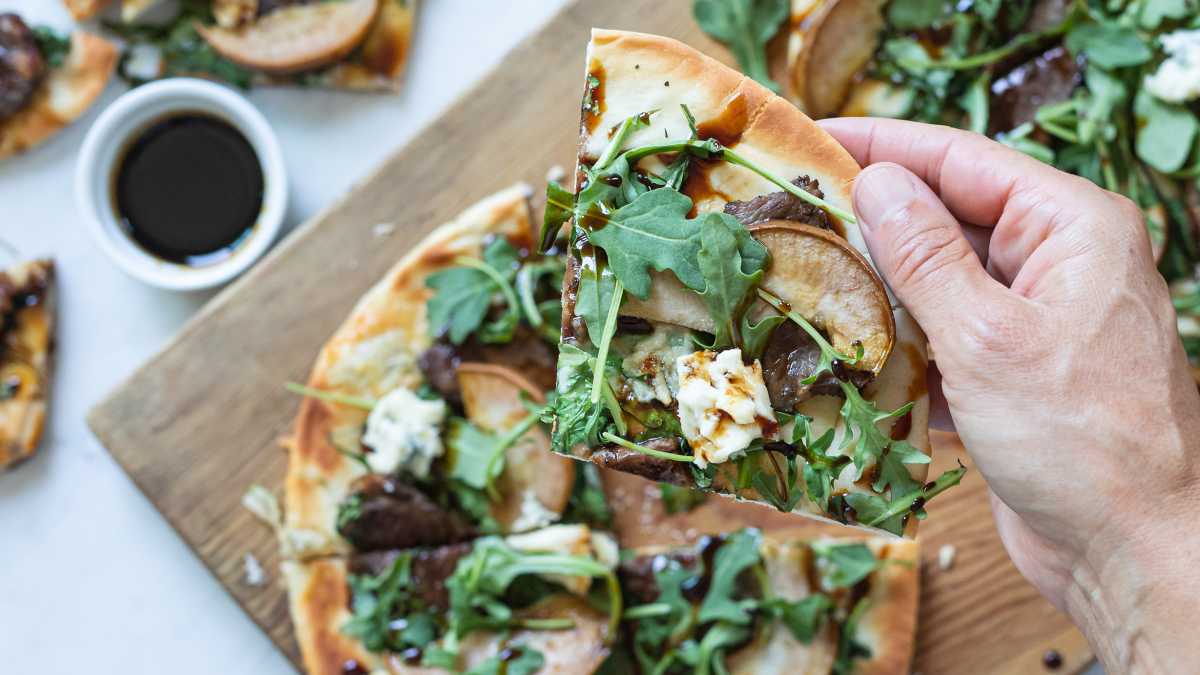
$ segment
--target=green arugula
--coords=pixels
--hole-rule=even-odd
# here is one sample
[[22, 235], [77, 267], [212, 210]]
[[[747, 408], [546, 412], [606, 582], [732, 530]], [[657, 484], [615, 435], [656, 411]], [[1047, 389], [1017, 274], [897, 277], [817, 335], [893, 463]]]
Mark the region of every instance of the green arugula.
[[588, 462], [576, 466], [574, 485], [562, 518], [563, 522], [572, 523], [584, 523], [595, 529], [609, 529], [612, 523], [613, 513], [605, 494], [598, 467]]
[[924, 505], [932, 498], [949, 488], [959, 483], [966, 471], [961, 465], [958, 469], [949, 470], [930, 483], [904, 495], [894, 496], [889, 500], [879, 496], [864, 493], [850, 492], [845, 498], [850, 507], [854, 509], [856, 520], [861, 524], [880, 528], [897, 535], [902, 535], [907, 516], [911, 513], [921, 520], [925, 517]]
[[[582, 444], [592, 447], [600, 444], [600, 435], [611, 429], [623, 435], [626, 431], [620, 406], [610, 388], [605, 387], [602, 404], [598, 405], [591, 402], [591, 385], [596, 358], [572, 344], [560, 343], [557, 367], [557, 381], [555, 395], [543, 414], [543, 422], [552, 423], [552, 450], [564, 454], [569, 454], [574, 446]], [[619, 364], [608, 363], [607, 367], [614, 373], [618, 372]]]
[[752, 238], [744, 226], [730, 215], [722, 213], [710, 213], [705, 216], [700, 224], [700, 248], [697, 255], [697, 262], [705, 285], [701, 295], [715, 324], [714, 336], [716, 348], [733, 347], [739, 342], [738, 328], [745, 308], [762, 279], [768, 258], [767, 248]]
[[1067, 33], [1064, 42], [1065, 46], [1074, 54], [1086, 54], [1090, 64], [1109, 70], [1144, 64], [1152, 58], [1153, 53], [1149, 46], [1142, 40], [1134, 29], [1115, 22], [1082, 22], [1072, 27]]
[[449, 419], [446, 436], [446, 444], [453, 454], [453, 461], [449, 476], [473, 488], [484, 490], [494, 502], [502, 498], [495, 484], [496, 479], [502, 474], [505, 466], [505, 452], [516, 444], [540, 419], [539, 414], [530, 414], [501, 435], [493, 434], [479, 428], [465, 419], [456, 417]]
[[59, 68], [64, 64], [71, 50], [70, 36], [61, 34], [52, 28], [44, 26], [35, 26], [32, 31], [35, 40], [39, 51], [49, 68]]
[[[483, 342], [510, 342], [519, 319], [520, 306], [512, 282], [518, 271], [518, 252], [504, 238], [496, 238], [484, 250], [482, 260], [461, 256], [454, 259], [458, 266], [432, 273], [426, 280], [426, 286], [435, 292], [427, 303], [430, 331], [435, 336], [445, 333], [453, 344], [460, 344], [477, 330]], [[501, 318], [483, 325], [496, 293], [502, 294], [507, 303], [507, 310]]]
[[136, 86], [149, 81], [129, 71], [129, 62], [139, 48], [149, 48], [157, 51], [161, 61], [161, 71], [152, 79], [179, 76], [199, 76], [223, 81], [242, 89], [251, 88], [256, 73], [221, 56], [200, 35], [196, 28], [197, 24], [210, 25], [214, 23], [210, 0], [181, 0], [179, 11], [175, 18], [165, 24], [130, 24], [104, 21], [105, 28], [123, 38], [127, 43], [117, 70], [122, 77]]
[[942, 19], [945, 14], [946, 4], [945, 0], [893, 0], [888, 4], [887, 13], [887, 19], [890, 25], [898, 30], [907, 31], [931, 27]]
[[625, 206], [609, 214], [602, 227], [590, 232], [590, 242], [605, 251], [609, 267], [629, 292], [641, 299], [648, 298], [650, 290], [650, 270], [661, 271], [669, 270], [688, 288], [698, 291], [704, 290], [704, 279], [696, 260], [700, 251], [701, 222], [686, 218], [692, 207], [692, 200], [678, 191], [659, 189], [644, 193]]
[[562, 629], [573, 627], [571, 620], [525, 620], [517, 618], [503, 599], [516, 580], [522, 577], [551, 575], [592, 577], [603, 581], [607, 590], [610, 620], [609, 639], [615, 639], [622, 612], [622, 597], [615, 573], [592, 558], [543, 552], [524, 552], [511, 548], [499, 537], [485, 537], [475, 541], [471, 553], [458, 561], [454, 573], [445, 581], [449, 594], [448, 633], [440, 653], [426, 654], [426, 665], [440, 665], [452, 660], [463, 638], [473, 631], [518, 628]]
[[1192, 152], [1194, 140], [1200, 127], [1200, 120], [1185, 106], [1162, 102], [1142, 89], [1135, 98], [1134, 109], [1138, 127], [1135, 143], [1135, 147], [1138, 158], [1160, 172], [1169, 173], [1181, 169]]
[[341, 627], [342, 633], [359, 640], [371, 652], [392, 651], [398, 652], [410, 647], [424, 648], [438, 636], [437, 624], [415, 596], [411, 571], [412, 553], [405, 552], [397, 556], [391, 567], [379, 575], [350, 575], [348, 580], [351, 591], [353, 616]]
[[353, 493], [338, 505], [336, 521], [336, 528], [338, 532], [342, 532], [346, 526], [353, 522], [362, 516], [362, 496], [358, 493]]
[[710, 585], [699, 611], [697, 620], [702, 623], [713, 621], [721, 621], [741, 625], [748, 625], [752, 619], [749, 612], [756, 603], [751, 600], [739, 600], [734, 597], [737, 586], [736, 582], [739, 575], [752, 566], [760, 562], [761, 537], [757, 530], [746, 529], [736, 532], [728, 536], [715, 555]]
[[783, 623], [797, 640], [805, 644], [811, 643], [814, 638], [831, 615], [834, 609], [834, 604], [830, 597], [822, 593], [815, 593], [796, 601], [788, 601], [780, 599], [774, 599], [765, 604], [770, 615]]
[[537, 672], [543, 667], [545, 660], [541, 652], [524, 646], [515, 648], [506, 648], [504, 652], [515, 653], [515, 657], [503, 653], [490, 657], [469, 671], [464, 675], [532, 675]]
[[693, 14], [701, 29], [730, 49], [746, 74], [776, 93], [781, 91], [780, 86], [769, 77], [766, 54], [766, 45], [775, 35], [789, 14], [789, 4], [787, 0], [693, 0]]
[[870, 647], [864, 643], [859, 641], [857, 635], [859, 622], [869, 606], [869, 598], [862, 598], [856, 604], [840, 627], [839, 634], [837, 656], [833, 665], [833, 675], [852, 675], [855, 669], [854, 661], [861, 658], [870, 658], [872, 654]]
[[822, 563], [823, 581], [831, 588], [850, 588], [866, 578], [880, 567], [881, 563], [867, 545], [862, 543], [843, 544], [826, 542], [813, 542], [812, 548], [817, 558]]
[[756, 323], [751, 323], [747, 314], [743, 313], [740, 322], [740, 333], [742, 341], [743, 357], [749, 359], [760, 359], [764, 353], [775, 328], [789, 319], [782, 315], [771, 315], [765, 316]]

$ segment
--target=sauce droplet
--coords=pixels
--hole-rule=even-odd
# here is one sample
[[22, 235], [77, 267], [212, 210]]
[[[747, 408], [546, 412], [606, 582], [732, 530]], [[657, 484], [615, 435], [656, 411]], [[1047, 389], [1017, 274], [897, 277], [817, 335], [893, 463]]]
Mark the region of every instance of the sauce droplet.
[[1043, 665], [1049, 670], [1056, 670], [1062, 667], [1063, 663], [1063, 657], [1056, 649], [1049, 649], [1043, 656]]

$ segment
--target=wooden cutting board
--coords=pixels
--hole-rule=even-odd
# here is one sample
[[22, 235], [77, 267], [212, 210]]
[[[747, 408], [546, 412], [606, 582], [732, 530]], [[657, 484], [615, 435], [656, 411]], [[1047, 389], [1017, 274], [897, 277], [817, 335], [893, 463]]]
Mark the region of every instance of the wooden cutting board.
[[[236, 600], [297, 665], [299, 657], [277, 572], [279, 559], [273, 535], [238, 503], [251, 483], [279, 490], [287, 460], [278, 440], [288, 433], [298, 401], [281, 386], [285, 381], [303, 381], [319, 348], [370, 285], [424, 234], [481, 197], [522, 179], [540, 187], [550, 165], [572, 166], [577, 139], [585, 45], [592, 25], [675, 36], [729, 62], [728, 53], [701, 33], [690, 18], [690, 2], [582, 2], [574, 3], [506, 58], [482, 82], [348, 196], [299, 229], [250, 272], [207, 305], [174, 340], [89, 414], [89, 424], [97, 436]], [[922, 530], [922, 604], [915, 670], [921, 673], [1042, 673], [1042, 654], [1053, 647], [1065, 657], [1059, 672], [1078, 672], [1091, 658], [1083, 638], [1021, 578], [1006, 556], [994, 531], [984, 483], [973, 471], [960, 487], [935, 500]], [[271, 575], [271, 583], [257, 588], [244, 583], [244, 554], [254, 554]], [[935, 472], [963, 457], [953, 436], [938, 437]], [[947, 543], [958, 550], [952, 568], [943, 571], [937, 564], [938, 549]], [[376, 233], [376, 224], [395, 225], [390, 236]]]

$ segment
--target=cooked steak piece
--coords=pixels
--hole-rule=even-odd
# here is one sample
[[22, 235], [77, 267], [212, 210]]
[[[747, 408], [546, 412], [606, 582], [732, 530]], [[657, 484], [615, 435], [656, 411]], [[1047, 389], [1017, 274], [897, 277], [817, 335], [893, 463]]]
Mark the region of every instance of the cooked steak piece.
[[[654, 457], [618, 446], [608, 446], [592, 453], [590, 461], [601, 467], [634, 474], [653, 481], [688, 487], [694, 487], [694, 480], [686, 463]], [[680, 453], [679, 441], [674, 438], [658, 438], [642, 442], [639, 444], [662, 452]]]
[[32, 96], [43, 76], [47, 66], [33, 33], [20, 17], [12, 13], [2, 13], [0, 17], [0, 120], [10, 117], [25, 106]]
[[[413, 585], [420, 599], [435, 608], [445, 610], [449, 605], [448, 591], [445, 586], [445, 582], [453, 573], [458, 562], [472, 551], [472, 543], [464, 542], [434, 548], [411, 551], [413, 555], [411, 570]], [[351, 573], [378, 575], [389, 570], [399, 555], [405, 551], [393, 549], [354, 554], [350, 559], [349, 564]]]
[[1064, 47], [1060, 45], [1051, 48], [1012, 68], [992, 82], [988, 129], [990, 135], [1006, 132], [1024, 123], [1033, 121], [1039, 108], [1045, 105], [1067, 101], [1082, 82], [1082, 63]]
[[[758, 196], [750, 200], [729, 202], [724, 208], [724, 212], [733, 216], [746, 226], [770, 220], [791, 220], [826, 229], [831, 227], [825, 211], [787, 192], [780, 191]], [[792, 184], [819, 198], [824, 198], [823, 192], [819, 188], [818, 181], [807, 176], [801, 176], [792, 181]]]
[[457, 375], [458, 365], [463, 362], [482, 362], [509, 367], [519, 372], [543, 390], [553, 389], [555, 385], [557, 355], [550, 345], [531, 329], [523, 325], [517, 329], [512, 342], [501, 344], [484, 344], [471, 337], [460, 346], [440, 339], [418, 357], [418, 365], [428, 383], [442, 398], [455, 407], [461, 407], [462, 402]]
[[[814, 396], [821, 395], [843, 396], [837, 379], [828, 373], [823, 374], [814, 384], [806, 385], [802, 382], [815, 372], [820, 362], [820, 347], [801, 327], [791, 322], [784, 322], [773, 331], [762, 359], [763, 375], [772, 404], [776, 409], [792, 411], [801, 403]], [[873, 379], [872, 373], [840, 367], [839, 374], [853, 382], [860, 389]]]
[[349, 499], [357, 501], [358, 505], [339, 525], [338, 531], [359, 551], [372, 551], [442, 545], [462, 541], [474, 535], [473, 529], [456, 515], [443, 509], [416, 488], [389, 477], [372, 474], [359, 479], [354, 485]]

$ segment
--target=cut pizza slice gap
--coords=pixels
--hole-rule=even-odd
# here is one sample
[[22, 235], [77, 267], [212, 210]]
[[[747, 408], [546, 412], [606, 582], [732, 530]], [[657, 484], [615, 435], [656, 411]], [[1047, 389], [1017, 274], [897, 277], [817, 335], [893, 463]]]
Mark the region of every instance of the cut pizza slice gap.
[[54, 265], [51, 260], [36, 260], [16, 265], [0, 273], [0, 468], [11, 467], [33, 456], [37, 449], [44, 430], [49, 406], [51, 368], [54, 345], [56, 299]]

